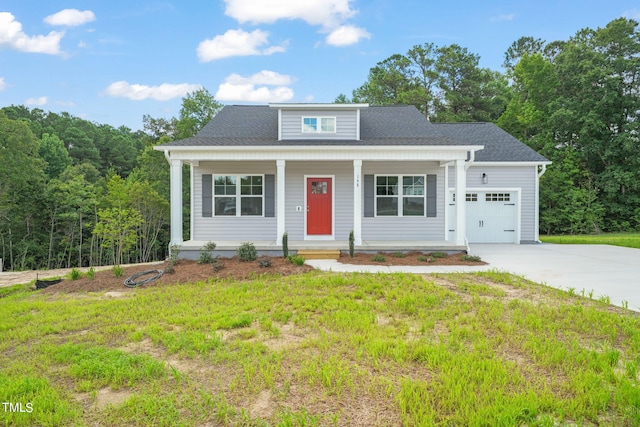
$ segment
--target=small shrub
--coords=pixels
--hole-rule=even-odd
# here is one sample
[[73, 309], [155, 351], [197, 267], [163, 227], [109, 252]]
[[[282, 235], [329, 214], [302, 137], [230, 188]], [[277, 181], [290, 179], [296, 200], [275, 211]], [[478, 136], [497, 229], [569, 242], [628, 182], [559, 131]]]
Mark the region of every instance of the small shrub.
[[448, 256], [447, 253], [439, 251], [438, 252], [434, 252], [430, 254], [431, 257], [435, 259], [441, 258], [445, 258]]
[[179, 258], [180, 249], [179, 245], [170, 245], [169, 260], [169, 262], [174, 266], [178, 264]]
[[481, 262], [481, 258], [480, 256], [468, 255], [464, 255], [460, 258], [464, 261], [477, 262]]
[[299, 255], [292, 255], [288, 257], [288, 261], [298, 266], [302, 266], [304, 264], [305, 260], [305, 258]]
[[399, 258], [405, 258], [406, 256], [406, 254], [402, 252], [394, 252], [393, 255], [394, 257]]
[[352, 259], [354, 257], [355, 245], [355, 241], [354, 232], [352, 229], [349, 234], [349, 255]]
[[431, 258], [427, 256], [423, 255], [420, 255], [417, 257], [418, 261], [427, 262], [431, 262]]
[[115, 277], [119, 278], [123, 275], [124, 271], [122, 266], [116, 265], [115, 265], [112, 270], [115, 276]]
[[213, 270], [216, 272], [224, 268], [225, 266], [224, 262], [222, 261], [217, 257], [216, 257], [212, 259], [211, 263], [213, 267]]
[[283, 234], [282, 241], [283, 257], [286, 258], [288, 257], [288, 233], [286, 232]]
[[82, 278], [83, 274], [78, 270], [79, 269], [73, 268], [69, 274], [70, 279], [73, 280], [77, 280], [81, 278]]
[[214, 250], [215, 250], [216, 246], [217, 246], [215, 242], [209, 241], [208, 243], [204, 245], [203, 250], [206, 251], [210, 252]]
[[216, 245], [215, 243], [210, 241], [210, 242], [203, 246], [203, 250], [200, 253], [199, 259], [197, 260], [198, 264], [208, 264], [213, 262], [214, 258], [211, 252], [216, 249]]
[[377, 254], [372, 257], [372, 261], [377, 262], [384, 262], [386, 261], [386, 257], [383, 255], [381, 254]]
[[258, 261], [260, 267], [262, 268], [266, 268], [271, 267], [272, 263], [270, 259], [269, 258], [265, 258]]
[[95, 277], [95, 269], [93, 267], [89, 267], [91, 268], [87, 271], [86, 276], [91, 279], [94, 279]]
[[237, 250], [237, 255], [239, 260], [243, 262], [254, 261], [257, 259], [257, 251], [255, 247], [252, 243], [244, 242]]

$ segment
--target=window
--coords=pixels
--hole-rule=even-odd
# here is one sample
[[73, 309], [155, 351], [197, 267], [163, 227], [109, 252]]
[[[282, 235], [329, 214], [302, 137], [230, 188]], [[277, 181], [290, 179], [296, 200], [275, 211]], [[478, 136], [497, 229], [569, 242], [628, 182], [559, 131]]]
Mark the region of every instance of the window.
[[250, 176], [220, 175], [214, 176], [214, 192], [215, 216], [263, 216], [263, 176], [259, 175]]
[[467, 193], [466, 196], [466, 201], [469, 202], [477, 202], [478, 200], [478, 194], [476, 193]]
[[336, 133], [336, 117], [303, 117], [302, 122], [302, 133]]
[[486, 196], [485, 201], [488, 202], [509, 202], [510, 200], [510, 194], [508, 193], [486, 193]]
[[408, 176], [376, 176], [376, 216], [425, 216], [425, 211], [426, 198], [425, 183], [426, 180], [424, 175]]

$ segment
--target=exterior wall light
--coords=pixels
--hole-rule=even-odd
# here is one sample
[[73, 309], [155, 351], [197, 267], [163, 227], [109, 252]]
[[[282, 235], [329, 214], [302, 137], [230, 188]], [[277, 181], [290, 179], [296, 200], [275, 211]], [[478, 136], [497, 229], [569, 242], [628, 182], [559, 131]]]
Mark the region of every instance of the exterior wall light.
[[481, 175], [482, 180], [482, 184], [488, 184], [488, 175], [486, 173], [482, 173], [482, 177]]

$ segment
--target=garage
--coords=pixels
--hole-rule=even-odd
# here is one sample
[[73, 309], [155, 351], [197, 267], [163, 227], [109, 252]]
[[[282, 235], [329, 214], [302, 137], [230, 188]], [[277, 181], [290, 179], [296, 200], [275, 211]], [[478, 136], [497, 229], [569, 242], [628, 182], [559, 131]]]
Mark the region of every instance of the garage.
[[[468, 243], [519, 243], [518, 216], [519, 191], [510, 189], [499, 189], [476, 191], [472, 189], [468, 189], [466, 194], [467, 234]], [[455, 232], [455, 192], [450, 194], [449, 213], [449, 238], [453, 239]]]

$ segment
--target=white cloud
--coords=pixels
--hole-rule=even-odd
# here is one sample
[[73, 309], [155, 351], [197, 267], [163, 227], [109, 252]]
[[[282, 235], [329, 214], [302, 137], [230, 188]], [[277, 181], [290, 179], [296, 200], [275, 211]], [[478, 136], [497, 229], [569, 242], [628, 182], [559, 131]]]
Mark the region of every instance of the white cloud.
[[164, 101], [179, 97], [183, 97], [188, 93], [200, 89], [202, 85], [185, 83], [175, 84], [164, 83], [158, 86], [151, 86], [136, 84], [130, 84], [125, 81], [119, 81], [111, 84], [105, 89], [104, 94], [113, 97], [120, 97], [138, 101], [139, 100], [152, 99]]
[[515, 17], [515, 14], [513, 13], [509, 13], [511, 14], [504, 14], [491, 17], [489, 21], [493, 22], [512, 21]]
[[[238, 30], [229, 30], [222, 35], [218, 35], [212, 39], [208, 39], [201, 42], [197, 48], [197, 55], [201, 62], [208, 62], [223, 58], [237, 56], [262, 55], [269, 55], [286, 50], [285, 46], [268, 46], [268, 32], [257, 29], [251, 32], [246, 32], [240, 29]], [[266, 45], [268, 47], [260, 49]]]
[[45, 96], [41, 96], [43, 97], [33, 98], [29, 98], [23, 103], [26, 105], [43, 106], [47, 104], [48, 100], [49, 99]]
[[7, 86], [7, 85], [3, 77], [0, 77], [0, 91], [4, 90]]
[[311, 25], [320, 25], [324, 27], [335, 27], [358, 12], [350, 8], [351, 0], [262, 0], [258, 1], [252, 0], [225, 0], [226, 5], [225, 14], [235, 19], [241, 23], [248, 22], [255, 24], [276, 22], [281, 19], [301, 19]]
[[8, 12], [0, 12], [0, 47], [5, 46], [19, 51], [33, 53], [60, 54], [60, 42], [65, 33], [63, 32], [53, 31], [46, 35], [28, 36], [22, 30], [22, 24], [15, 19], [14, 15]]
[[294, 97], [294, 93], [292, 89], [286, 86], [294, 82], [291, 76], [280, 74], [272, 71], [264, 70], [248, 77], [244, 77], [237, 74], [232, 74], [227, 77], [223, 83], [219, 85], [215, 98], [221, 101], [232, 101], [264, 103], [271, 102], [282, 102], [290, 100]]
[[640, 20], [640, 9], [635, 8], [633, 9], [628, 10], [624, 12], [623, 12], [622, 16], [626, 18], [637, 20]]
[[79, 26], [96, 20], [95, 14], [89, 10], [81, 11], [77, 9], [65, 9], [44, 18], [44, 22], [51, 25], [62, 26]]
[[358, 43], [361, 39], [365, 38], [369, 39], [371, 36], [365, 29], [350, 25], [345, 25], [337, 28], [330, 33], [326, 38], [327, 44], [340, 47], [352, 45]]

